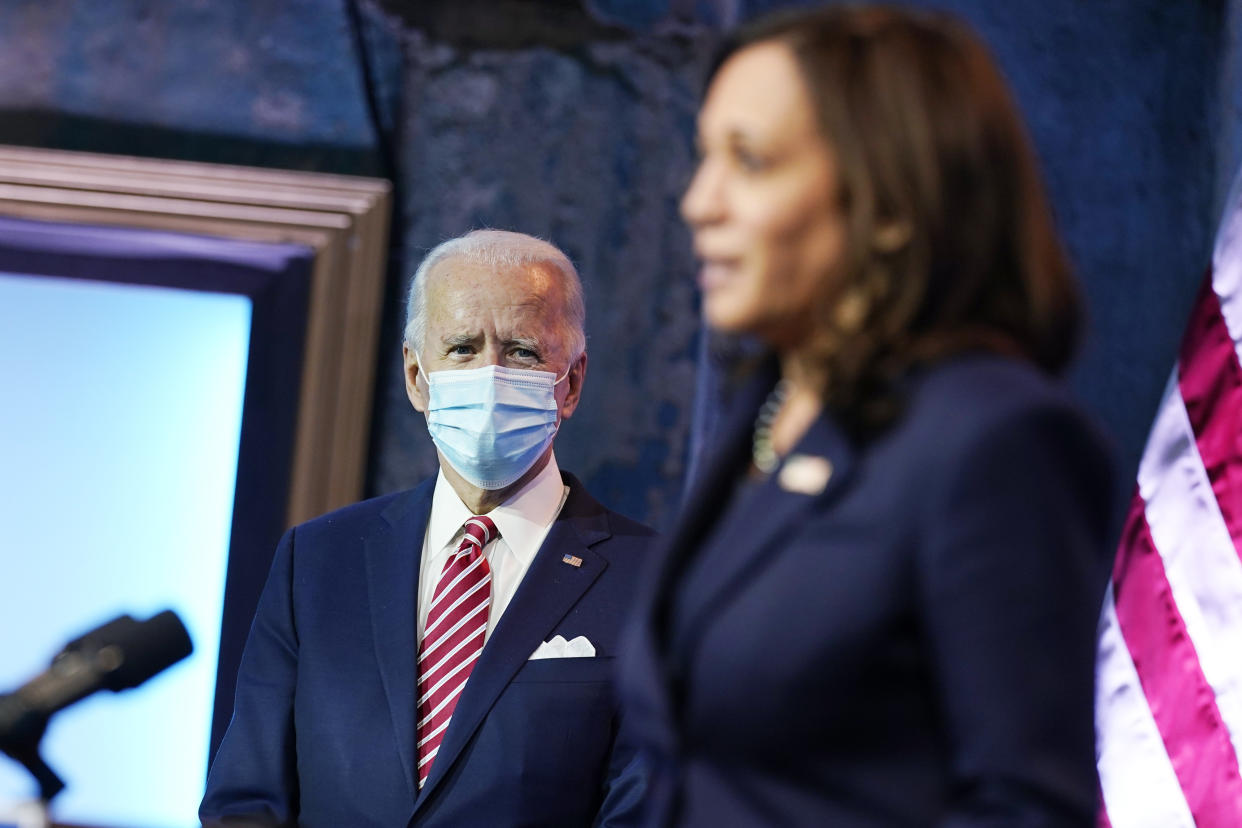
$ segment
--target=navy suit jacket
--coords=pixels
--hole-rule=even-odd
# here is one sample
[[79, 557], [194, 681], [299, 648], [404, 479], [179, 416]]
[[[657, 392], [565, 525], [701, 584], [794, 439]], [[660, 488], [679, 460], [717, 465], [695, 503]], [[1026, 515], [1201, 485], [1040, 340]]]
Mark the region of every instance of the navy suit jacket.
[[789, 491], [779, 471], [765, 481], [734, 488], [749, 467], [752, 420], [774, 377], [760, 377], [741, 396], [642, 596], [622, 664], [623, 702], [653, 766], [650, 824], [697, 826], [1092, 826], [1096, 799], [1092, 713], [1095, 628], [1107, 576], [1114, 487], [1108, 453], [1099, 436], [1058, 387], [1024, 364], [1000, 357], [971, 354], [929, 369], [905, 386], [905, 412], [895, 424], [865, 444], [852, 439], [825, 413], [810, 427], [793, 453], [827, 459], [833, 468], [823, 491]]
[[[420, 552], [430, 511], [434, 479], [413, 490], [356, 504], [292, 528], [280, 542], [239, 671], [234, 716], [210, 772], [200, 816], [209, 824], [235, 817], [244, 824], [295, 824], [323, 828], [403, 828], [408, 826], [574, 826], [627, 824], [644, 795], [645, 776], [620, 728], [612, 673], [622, 617], [631, 606], [639, 566], [652, 534], [650, 530], [599, 505], [575, 478], [565, 475], [570, 495], [477, 662], [459, 701], [423, 791], [416, 787], [416, 602]], [[570, 639], [583, 634], [595, 645], [596, 658], [527, 659], [540, 643], [558, 634]], [[582, 559], [579, 567], [561, 560], [567, 554]]]

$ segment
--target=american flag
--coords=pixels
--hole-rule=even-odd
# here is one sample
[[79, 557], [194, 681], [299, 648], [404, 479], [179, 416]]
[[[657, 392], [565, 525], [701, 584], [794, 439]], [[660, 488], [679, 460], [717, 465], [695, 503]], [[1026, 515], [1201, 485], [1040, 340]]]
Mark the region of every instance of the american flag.
[[1100, 622], [1096, 699], [1097, 760], [1102, 798], [1100, 823], [1115, 828], [1237, 828], [1242, 825], [1242, 585], [1242, 277], [1242, 175], [1234, 185], [1216, 241], [1211, 267], [1196, 302], [1138, 469], [1136, 490], [1125, 523]]

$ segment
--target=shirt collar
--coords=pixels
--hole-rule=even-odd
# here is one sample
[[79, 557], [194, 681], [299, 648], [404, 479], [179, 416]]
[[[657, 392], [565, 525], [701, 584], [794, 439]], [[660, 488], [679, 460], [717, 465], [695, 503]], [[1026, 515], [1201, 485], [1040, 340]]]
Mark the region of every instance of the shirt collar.
[[[567, 493], [567, 488], [562, 481], [555, 455], [552, 454], [544, 468], [530, 481], [489, 513], [506, 544], [523, 563], [530, 562], [546, 534], [547, 528], [559, 512]], [[428, 548], [433, 550], [442, 548], [452, 541], [466, 521], [472, 515], [440, 470], [437, 476], [427, 534]]]

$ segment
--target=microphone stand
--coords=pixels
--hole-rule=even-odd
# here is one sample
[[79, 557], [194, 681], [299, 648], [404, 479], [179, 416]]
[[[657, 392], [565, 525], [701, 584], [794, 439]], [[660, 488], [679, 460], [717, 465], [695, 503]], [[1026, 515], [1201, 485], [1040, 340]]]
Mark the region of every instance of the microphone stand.
[[12, 726], [0, 734], [0, 750], [24, 766], [39, 785], [41, 801], [46, 805], [61, 791], [65, 788], [65, 784], [40, 755], [40, 745], [48, 723], [48, 716], [33, 713], [15, 694], [2, 694], [0, 698], [0, 721], [11, 722]]
[[116, 646], [105, 646], [92, 651], [78, 649], [66, 650], [55, 657], [49, 669], [15, 692], [0, 695], [0, 749], [25, 767], [39, 784], [41, 800], [46, 804], [66, 786], [40, 756], [40, 745], [51, 715], [47, 710], [63, 706], [52, 703], [54, 698], [63, 703], [79, 700], [97, 689], [96, 677], [99, 672], [115, 670], [124, 658]]
[[193, 646], [183, 624], [172, 611], [167, 610], [143, 622], [137, 622], [128, 615], [123, 615], [71, 642], [53, 659], [49, 668], [12, 693], [0, 694], [0, 750], [24, 766], [38, 783], [44, 815], [51, 800], [65, 788], [65, 784], [40, 756], [40, 746], [51, 715], [101, 689], [116, 691], [136, 686], [192, 652]]

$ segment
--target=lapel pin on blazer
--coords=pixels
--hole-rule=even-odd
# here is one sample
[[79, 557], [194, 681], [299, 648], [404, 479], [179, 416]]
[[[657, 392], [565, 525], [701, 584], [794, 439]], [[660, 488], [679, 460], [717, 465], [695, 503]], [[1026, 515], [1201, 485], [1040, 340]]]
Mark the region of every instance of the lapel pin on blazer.
[[833, 473], [833, 466], [830, 460], [824, 457], [799, 454], [793, 454], [786, 459], [779, 473], [778, 481], [783, 490], [806, 495], [816, 495], [823, 492]]
[[582, 558], [567, 553], [562, 556], [562, 562], [575, 567], [581, 567], [583, 562]]

